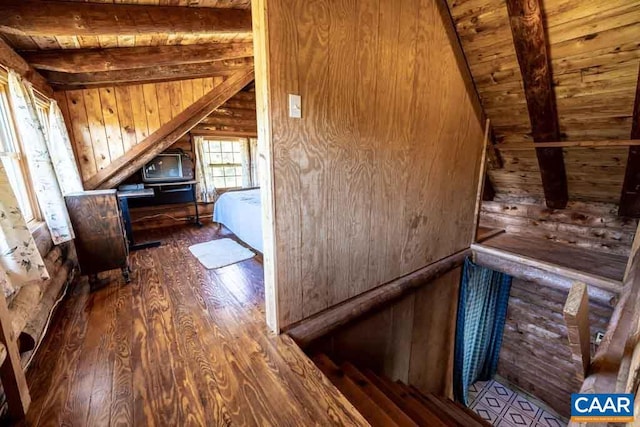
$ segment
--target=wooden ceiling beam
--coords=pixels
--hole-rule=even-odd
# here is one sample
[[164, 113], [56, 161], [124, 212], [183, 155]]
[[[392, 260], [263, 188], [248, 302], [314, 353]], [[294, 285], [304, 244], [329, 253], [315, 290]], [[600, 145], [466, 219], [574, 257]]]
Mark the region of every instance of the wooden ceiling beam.
[[32, 67], [19, 55], [0, 37], [0, 65], [1, 65], [16, 72], [22, 77], [31, 83], [36, 90], [49, 97], [53, 97], [53, 90], [45, 78]]
[[129, 35], [171, 33], [251, 33], [251, 14], [249, 10], [181, 7], [169, 6], [114, 4], [63, 1], [13, 0], [3, 0], [0, 18], [0, 31], [17, 35], [42, 36], [89, 36], [112, 35]]
[[29, 52], [21, 52], [21, 56], [34, 68], [42, 70], [71, 73], [90, 73], [137, 69], [188, 64], [209, 63], [215, 61], [253, 57], [253, 43], [219, 43], [217, 44], [206, 44], [132, 47], [97, 49], [70, 49]]
[[[620, 200], [618, 214], [621, 216], [640, 217], [640, 146], [630, 146], [625, 174]], [[640, 141], [640, 72], [639, 70], [632, 120], [632, 127], [630, 137], [631, 139]]]
[[65, 73], [42, 71], [44, 76], [56, 90], [69, 90], [150, 83], [179, 80], [223, 76], [229, 76], [241, 70], [253, 69], [253, 58], [247, 58], [242, 60], [221, 61], [199, 64], [188, 64], [176, 66], [163, 66], [132, 70], [111, 71], [96, 73]]
[[[515, 48], [523, 80], [528, 109], [532, 128], [532, 135], [535, 143], [551, 142], [560, 140], [559, 122], [552, 82], [552, 75], [545, 32], [539, 0], [506, 0]], [[566, 207], [568, 200], [568, 192], [566, 174], [562, 149], [557, 147], [545, 147], [536, 149], [546, 203], [549, 208], [561, 209]]]
[[170, 146], [196, 126], [200, 121], [242, 89], [254, 79], [253, 69], [239, 71], [214, 88], [186, 109], [146, 138], [122, 156], [116, 159], [83, 184], [86, 189], [103, 189], [114, 188], [138, 170], [145, 164]]

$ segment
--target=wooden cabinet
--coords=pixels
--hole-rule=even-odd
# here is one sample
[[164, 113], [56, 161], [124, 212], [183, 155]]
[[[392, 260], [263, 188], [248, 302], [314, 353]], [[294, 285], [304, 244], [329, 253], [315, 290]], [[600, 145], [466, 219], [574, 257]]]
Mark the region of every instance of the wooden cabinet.
[[65, 198], [71, 221], [75, 234], [75, 245], [82, 274], [94, 275], [100, 272], [121, 268], [127, 282], [129, 273], [128, 260], [128, 248], [126, 236], [124, 231], [122, 215], [115, 190], [96, 190], [69, 194]]

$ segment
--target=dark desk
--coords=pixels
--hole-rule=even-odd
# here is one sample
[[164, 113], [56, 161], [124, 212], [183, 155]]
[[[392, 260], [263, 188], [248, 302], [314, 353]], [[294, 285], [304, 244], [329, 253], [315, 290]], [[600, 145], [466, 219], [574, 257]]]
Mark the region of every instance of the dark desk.
[[117, 194], [125, 225], [126, 235], [130, 251], [160, 246], [161, 242], [159, 241], [155, 241], [138, 244], [135, 243], [129, 208], [129, 200], [135, 200], [143, 198], [150, 198], [154, 197], [154, 189], [145, 189], [126, 191], [118, 191]]
[[134, 242], [132, 227], [129, 210], [131, 208], [155, 206], [170, 204], [193, 203], [195, 208], [195, 213], [194, 224], [201, 226], [197, 201], [197, 180], [156, 183], [146, 183], [144, 189], [128, 191], [119, 191], [118, 196], [120, 203], [126, 230], [128, 237], [130, 250], [134, 250], [159, 246], [161, 242], [157, 241], [140, 244]]

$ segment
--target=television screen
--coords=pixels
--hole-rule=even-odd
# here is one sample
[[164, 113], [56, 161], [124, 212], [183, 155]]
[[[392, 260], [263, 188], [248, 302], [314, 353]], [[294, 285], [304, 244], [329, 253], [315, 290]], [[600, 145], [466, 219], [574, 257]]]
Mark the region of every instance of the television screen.
[[161, 154], [145, 165], [143, 171], [143, 177], [144, 181], [174, 181], [183, 179], [182, 162], [180, 154]]

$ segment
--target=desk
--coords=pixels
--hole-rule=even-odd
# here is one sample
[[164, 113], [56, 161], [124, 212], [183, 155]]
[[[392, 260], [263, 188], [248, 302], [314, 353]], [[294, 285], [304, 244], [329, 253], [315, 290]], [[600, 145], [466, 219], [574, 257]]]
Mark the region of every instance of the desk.
[[154, 189], [146, 189], [142, 189], [127, 191], [118, 191], [117, 194], [125, 225], [126, 235], [130, 251], [160, 246], [161, 242], [159, 241], [155, 241], [138, 244], [135, 243], [129, 208], [129, 199], [154, 198]]
[[197, 201], [197, 180], [184, 181], [149, 183], [144, 184], [145, 189], [139, 189], [128, 191], [118, 191], [118, 198], [120, 203], [126, 230], [128, 237], [130, 250], [134, 250], [159, 246], [161, 242], [157, 241], [147, 243], [137, 244], [134, 242], [132, 226], [129, 209], [131, 208], [155, 206], [170, 204], [193, 203], [195, 208], [195, 213], [194, 224], [201, 226]]

